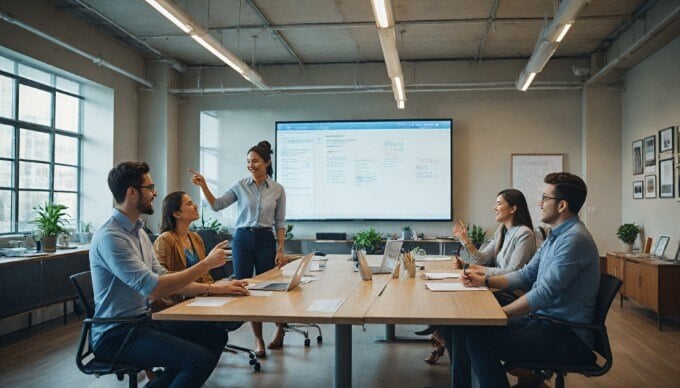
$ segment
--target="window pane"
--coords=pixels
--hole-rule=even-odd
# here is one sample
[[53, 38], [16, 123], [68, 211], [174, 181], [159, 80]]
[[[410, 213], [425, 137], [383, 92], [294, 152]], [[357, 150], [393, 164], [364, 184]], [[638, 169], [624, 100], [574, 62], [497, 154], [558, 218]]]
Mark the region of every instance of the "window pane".
[[0, 157], [4, 157], [13, 158], [14, 154], [14, 128], [10, 126], [0, 124]]
[[2, 57], [0, 57], [0, 70], [10, 73], [14, 74], [14, 62], [6, 58]]
[[12, 187], [13, 169], [13, 162], [5, 160], [0, 160], [0, 187]]
[[49, 189], [49, 164], [42, 163], [20, 162], [19, 169], [19, 187], [23, 189], [27, 188], [38, 189]]
[[29, 159], [46, 161], [50, 161], [51, 157], [50, 146], [50, 134], [26, 129], [20, 129], [20, 159]]
[[65, 136], [61, 135], [55, 135], [55, 162], [58, 163], [77, 165], [78, 159], [78, 139], [74, 137]]
[[0, 190], [0, 233], [6, 233], [11, 231], [12, 213], [11, 215], [12, 202], [11, 197], [12, 199], [11, 191], [7, 190]]
[[73, 193], [66, 193], [54, 192], [54, 203], [61, 204], [68, 207], [65, 211], [70, 219], [78, 219], [78, 213], [77, 208], [78, 210], [77, 202], [78, 198], [77, 194]]
[[56, 77], [56, 87], [61, 90], [69, 92], [75, 94], [80, 95], [80, 84], [76, 82], [63, 78], [59, 77]]
[[46, 85], [53, 86], [53, 78], [51, 74], [44, 72], [22, 64], [19, 64], [18, 69], [18, 75], [35, 81]]
[[11, 78], [3, 76], [0, 76], [0, 116], [10, 118], [14, 118], [14, 80]]
[[64, 166], [55, 165], [54, 191], [55, 190], [77, 191], [77, 168]]
[[19, 119], [26, 121], [44, 125], [51, 125], [51, 111], [52, 95], [50, 92], [24, 85], [19, 85]]
[[60, 93], [56, 93], [55, 122], [56, 129], [68, 130], [69, 131], [78, 132], [79, 128], [79, 113], [80, 99]]
[[19, 191], [18, 226], [20, 232], [25, 231], [29, 231], [35, 229], [35, 225], [27, 223], [35, 217], [33, 207], [39, 204], [42, 204], [49, 200], [49, 192], [23, 191]]

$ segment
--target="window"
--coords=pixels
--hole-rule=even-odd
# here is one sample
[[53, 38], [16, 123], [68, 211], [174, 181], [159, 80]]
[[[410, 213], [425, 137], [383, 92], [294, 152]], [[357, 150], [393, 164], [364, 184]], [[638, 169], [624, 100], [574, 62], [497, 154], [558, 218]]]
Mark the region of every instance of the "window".
[[81, 87], [78, 83], [0, 56], [0, 234], [31, 232], [35, 226], [29, 222], [34, 218], [33, 207], [46, 201], [58, 203], [68, 206], [67, 212], [72, 220], [79, 220], [81, 171], [80, 154], [82, 135], [81, 122], [82, 98], [80, 94]]

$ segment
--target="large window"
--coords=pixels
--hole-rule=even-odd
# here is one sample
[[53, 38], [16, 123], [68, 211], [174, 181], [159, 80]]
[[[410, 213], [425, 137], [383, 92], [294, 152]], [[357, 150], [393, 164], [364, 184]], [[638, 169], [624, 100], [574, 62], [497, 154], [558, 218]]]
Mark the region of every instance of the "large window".
[[0, 234], [31, 232], [35, 226], [28, 222], [34, 217], [33, 206], [46, 201], [63, 204], [68, 207], [67, 212], [72, 220], [78, 220], [80, 215], [80, 155], [82, 135], [81, 124], [81, 112], [82, 98], [80, 94], [81, 87], [78, 83], [0, 56]]

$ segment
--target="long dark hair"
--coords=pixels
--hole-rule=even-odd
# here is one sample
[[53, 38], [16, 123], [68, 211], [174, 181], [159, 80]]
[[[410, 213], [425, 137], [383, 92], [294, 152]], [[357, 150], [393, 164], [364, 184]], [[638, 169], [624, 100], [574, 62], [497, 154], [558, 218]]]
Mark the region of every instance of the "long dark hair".
[[[512, 225], [522, 225], [526, 226], [533, 231], [533, 225], [525, 196], [521, 191], [514, 189], [507, 189], [499, 192], [497, 196], [502, 196], [510, 206], [516, 206], [517, 209], [513, 216]], [[500, 246], [502, 247], [507, 229], [504, 225], [501, 230], [502, 232], [500, 238]]]
[[176, 227], [176, 219], [173, 215], [174, 211], [179, 211], [181, 207], [182, 203], [182, 198], [186, 193], [182, 191], [175, 191], [168, 194], [164, 199], [162, 205], [161, 232], [174, 231]]
[[[260, 142], [256, 145], [252, 147], [248, 150], [248, 153], [253, 152], [257, 153], [265, 162], [271, 162], [271, 155], [273, 152], [271, 148], [271, 144], [266, 140]], [[270, 163], [266, 171], [268, 176], [272, 178], [273, 172], [272, 162]]]

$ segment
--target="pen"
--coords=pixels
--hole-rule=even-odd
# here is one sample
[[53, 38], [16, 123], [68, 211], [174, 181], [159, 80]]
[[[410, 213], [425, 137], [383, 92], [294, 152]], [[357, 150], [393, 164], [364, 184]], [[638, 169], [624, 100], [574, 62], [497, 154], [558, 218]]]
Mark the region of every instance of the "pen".
[[469, 266], [469, 264], [467, 263], [463, 263], [463, 276], [467, 276], [467, 275], [466, 271]]

